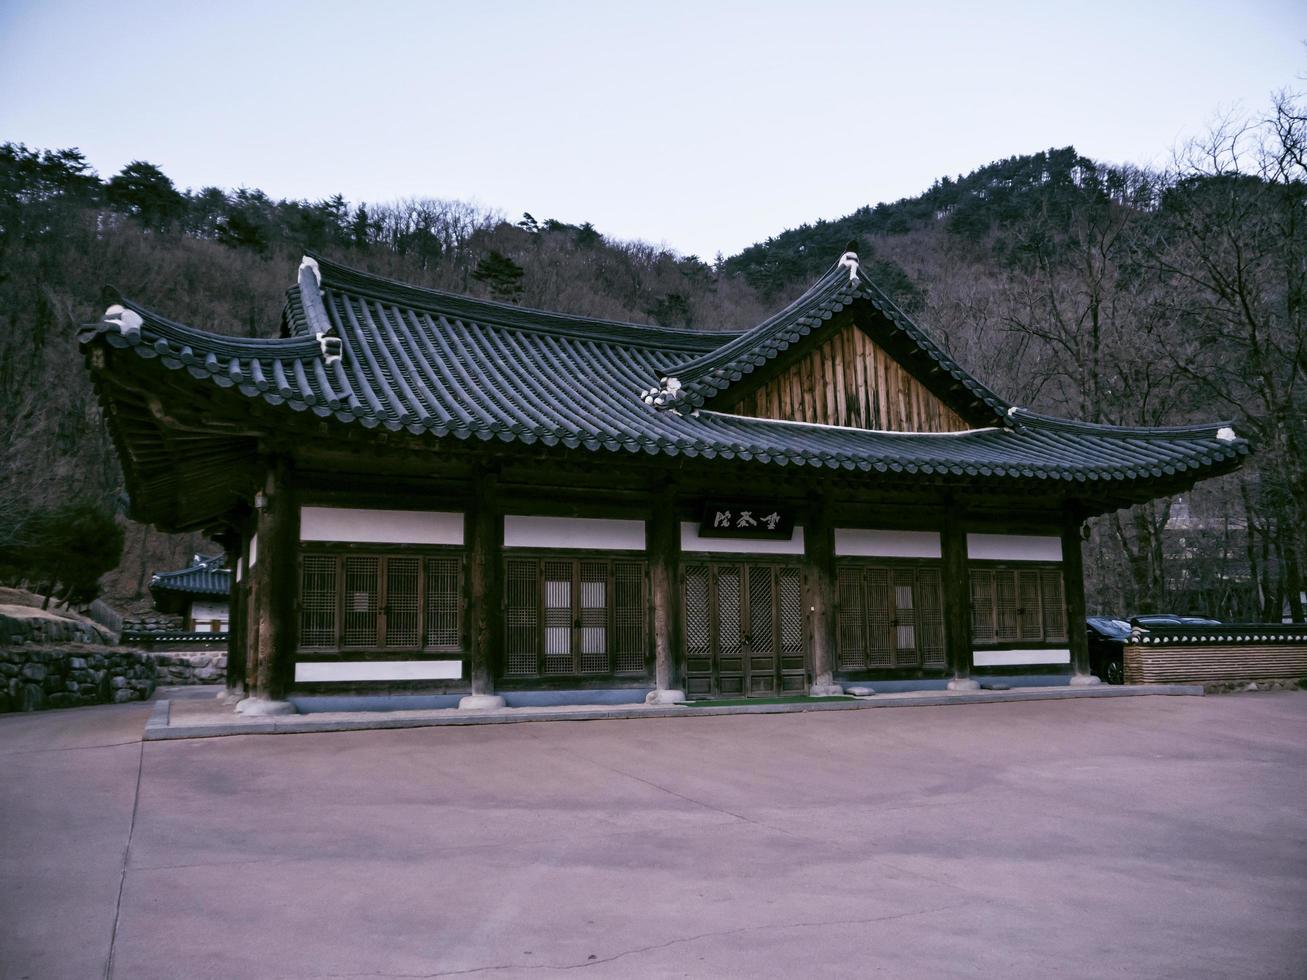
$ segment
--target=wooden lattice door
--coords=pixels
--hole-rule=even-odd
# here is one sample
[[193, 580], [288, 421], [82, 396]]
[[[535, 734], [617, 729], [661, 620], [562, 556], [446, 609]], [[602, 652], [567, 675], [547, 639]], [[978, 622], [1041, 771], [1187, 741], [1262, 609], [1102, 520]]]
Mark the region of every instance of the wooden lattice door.
[[687, 693], [692, 697], [762, 697], [805, 691], [807, 678], [799, 568], [769, 564], [713, 563], [688, 566], [684, 574], [684, 617], [687, 659]]

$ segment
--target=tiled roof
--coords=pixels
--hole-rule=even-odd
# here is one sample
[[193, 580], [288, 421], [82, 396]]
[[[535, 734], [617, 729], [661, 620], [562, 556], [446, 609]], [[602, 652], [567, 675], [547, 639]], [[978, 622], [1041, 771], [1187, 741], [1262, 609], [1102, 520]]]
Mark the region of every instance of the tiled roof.
[[[1009, 406], [961, 369], [883, 296], [856, 266], [838, 265], [793, 305], [746, 333], [703, 333], [565, 316], [405, 285], [321, 260], [306, 259], [286, 308], [283, 339], [247, 339], [213, 334], [176, 323], [126, 300], [82, 331], [81, 343], [132, 352], [160, 371], [189, 374], [188, 384], [213, 385], [292, 413], [307, 413], [333, 422], [443, 439], [525, 444], [657, 456], [739, 460], [867, 473], [899, 473], [1048, 481], [1080, 485], [1155, 480], [1184, 485], [1235, 468], [1250, 447], [1223, 423], [1166, 429], [1119, 428], [1050, 418]], [[991, 421], [972, 431], [948, 434], [888, 432], [741, 417], [701, 407], [717, 392], [853, 304], [864, 300], [882, 314], [908, 355], [938, 365], [949, 392]]]
[[209, 557], [198, 556], [190, 567], [181, 570], [154, 574], [149, 584], [150, 592], [167, 591], [203, 595], [230, 595], [232, 572], [222, 567], [223, 556]]

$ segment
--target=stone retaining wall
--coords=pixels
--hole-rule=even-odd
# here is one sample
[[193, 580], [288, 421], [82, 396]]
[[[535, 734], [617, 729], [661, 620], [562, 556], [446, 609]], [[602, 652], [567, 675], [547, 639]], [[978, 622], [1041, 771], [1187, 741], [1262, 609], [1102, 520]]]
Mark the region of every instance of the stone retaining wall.
[[92, 622], [61, 615], [57, 612], [45, 611], [36, 608], [9, 606], [0, 608], [0, 648], [27, 644], [89, 644], [100, 645], [114, 643], [114, 636], [108, 629]]
[[67, 644], [41, 647], [24, 645], [0, 647], [0, 712], [27, 711], [148, 699], [155, 689], [158, 670], [152, 658], [138, 651], [113, 647]]
[[224, 683], [226, 678], [227, 654], [220, 651], [204, 651], [188, 652], [171, 651], [167, 652], [151, 652], [146, 655], [154, 661], [158, 671], [157, 678], [159, 686], [199, 685]]

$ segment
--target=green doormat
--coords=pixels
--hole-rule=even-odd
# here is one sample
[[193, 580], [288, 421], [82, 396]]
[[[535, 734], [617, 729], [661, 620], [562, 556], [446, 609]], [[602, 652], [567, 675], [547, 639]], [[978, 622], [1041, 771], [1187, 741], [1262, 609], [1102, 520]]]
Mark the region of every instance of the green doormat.
[[815, 696], [802, 695], [794, 696], [763, 698], [741, 698], [689, 701], [683, 702], [682, 707], [710, 707], [805, 703], [858, 700], [850, 696]]

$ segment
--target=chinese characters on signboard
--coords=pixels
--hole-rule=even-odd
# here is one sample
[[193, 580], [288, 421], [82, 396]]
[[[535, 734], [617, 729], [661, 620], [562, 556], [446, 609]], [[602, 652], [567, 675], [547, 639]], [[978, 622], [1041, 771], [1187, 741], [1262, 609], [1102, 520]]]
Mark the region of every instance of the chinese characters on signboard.
[[705, 504], [699, 532], [702, 537], [734, 537], [781, 540], [790, 540], [795, 524], [795, 514], [792, 508], [765, 502], [730, 501], [726, 502], [710, 502]]

